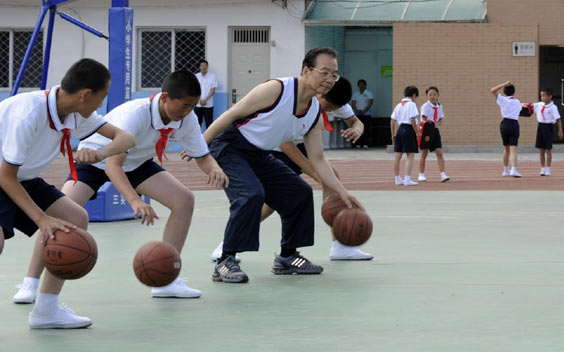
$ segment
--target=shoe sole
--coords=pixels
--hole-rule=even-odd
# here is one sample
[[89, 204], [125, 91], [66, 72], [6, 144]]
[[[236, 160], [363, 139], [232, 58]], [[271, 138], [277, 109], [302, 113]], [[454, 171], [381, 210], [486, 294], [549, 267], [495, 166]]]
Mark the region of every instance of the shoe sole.
[[359, 258], [344, 258], [330, 257], [330, 260], [335, 261], [369, 261], [373, 259], [375, 257]]
[[41, 324], [35, 325], [31, 325], [30, 323], [30, 328], [33, 329], [76, 329], [87, 328], [92, 325], [92, 321], [86, 325], [82, 324], [84, 323], [78, 324], [79, 323], [66, 325], [63, 326], [58, 324], [50, 323]]
[[249, 281], [248, 277], [245, 278], [241, 280], [222, 279], [219, 275], [212, 274], [212, 281], [215, 282], [234, 283], [246, 283]]
[[22, 300], [13, 300], [13, 303], [18, 304], [32, 304], [36, 301], [34, 300], [31, 301], [25, 300], [26, 301]]
[[292, 268], [290, 269], [276, 269], [274, 268], [271, 270], [273, 274], [278, 275], [317, 275], [323, 273], [323, 268], [321, 271], [317, 272], [301, 272], [297, 269]]
[[450, 180], [450, 178], [447, 178], [440, 181], [444, 183], [445, 182], [446, 182]]
[[201, 294], [197, 295], [182, 296], [178, 295], [152, 295], [153, 298], [177, 298], [181, 299], [186, 298], [200, 298], [201, 296]]

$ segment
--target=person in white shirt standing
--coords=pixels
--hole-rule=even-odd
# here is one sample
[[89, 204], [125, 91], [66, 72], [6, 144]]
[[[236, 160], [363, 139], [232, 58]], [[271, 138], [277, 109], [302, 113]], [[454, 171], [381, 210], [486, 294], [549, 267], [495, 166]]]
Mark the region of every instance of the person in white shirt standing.
[[[502, 175], [504, 177], [510, 176], [518, 178], [522, 175], [517, 171], [518, 147], [518, 142], [520, 131], [518, 120], [522, 107], [520, 101], [513, 96], [515, 92], [515, 87], [509, 80], [490, 89], [490, 93], [496, 98], [496, 102], [500, 107], [502, 117], [502, 121], [500, 125], [500, 131], [504, 148], [503, 160], [504, 168]], [[503, 88], [503, 96], [499, 91]]]
[[547, 88], [540, 90], [541, 102], [533, 104], [538, 123], [537, 133], [535, 147], [539, 149], [540, 155], [540, 161], [541, 167], [540, 176], [550, 176], [551, 171], [552, 153], [552, 148], [554, 136], [554, 124], [557, 124], [558, 128], [558, 139], [563, 139], [564, 137], [562, 129], [561, 117], [557, 107], [552, 100], [553, 93], [551, 88]]
[[445, 174], [445, 164], [442, 149], [442, 145], [441, 136], [438, 128], [441, 124], [444, 118], [444, 112], [443, 107], [439, 102], [439, 91], [437, 87], [431, 86], [426, 91], [428, 101], [421, 106], [421, 111], [422, 123], [433, 123], [435, 126], [430, 147], [426, 148], [421, 147], [421, 155], [419, 164], [420, 170], [418, 181], [424, 182], [427, 180], [424, 172], [426, 159], [429, 152], [435, 152], [436, 155], [441, 177], [441, 182], [446, 182], [451, 179]]
[[364, 125], [365, 127], [363, 135], [353, 144], [358, 148], [363, 147], [368, 149], [368, 142], [370, 130], [371, 120], [370, 109], [373, 103], [374, 99], [373, 93], [367, 89], [367, 84], [364, 79], [360, 79], [357, 83], [359, 90], [354, 93], [352, 97], [351, 104], [352, 108], [356, 115]]
[[[33, 303], [43, 264], [41, 257], [44, 241], [48, 238], [54, 239], [56, 230], [68, 231], [78, 227], [86, 230], [88, 225], [88, 213], [67, 196], [53, 186], [46, 183], [39, 175], [57, 156], [60, 151], [67, 154], [73, 180], [77, 181], [76, 164], [92, 164], [125, 151], [136, 144], [132, 135], [106, 122], [95, 110], [101, 106], [110, 86], [110, 73], [106, 67], [97, 61], [84, 58], [72, 65], [66, 73], [60, 85], [47, 90], [19, 94], [0, 102], [0, 142], [3, 161], [0, 170], [0, 253], [3, 248], [4, 240], [14, 237], [14, 227], [30, 237], [39, 229], [40, 233], [35, 244], [33, 258], [40, 269], [38, 274], [26, 277], [20, 290], [14, 297], [14, 303]], [[29, 327], [38, 329], [57, 328], [84, 328], [93, 324], [89, 318], [75, 315], [70, 309], [58, 305], [58, 300], [64, 281], [46, 271], [35, 305], [29, 316]], [[71, 135], [83, 139], [97, 132], [109, 139], [107, 146], [98, 150], [86, 149], [80, 150], [73, 155], [70, 143]]]
[[[417, 123], [417, 119], [420, 114], [414, 101], [418, 96], [419, 92], [416, 86], [409, 86], [404, 89], [404, 94], [405, 98], [396, 106], [391, 116], [391, 132], [395, 155], [393, 165], [396, 185], [414, 186], [419, 184], [411, 180], [411, 174], [414, 158], [414, 153], [418, 153], [417, 138], [419, 134]], [[407, 156], [406, 171], [404, 180], [399, 174], [400, 170], [399, 165], [404, 152]]]
[[218, 85], [215, 74], [208, 71], [208, 61], [204, 60], [200, 60], [199, 66], [200, 70], [196, 75], [201, 87], [201, 91], [202, 93], [197, 105], [194, 109], [195, 114], [197, 115], [200, 126], [205, 119], [206, 129], [213, 123], [213, 96]]

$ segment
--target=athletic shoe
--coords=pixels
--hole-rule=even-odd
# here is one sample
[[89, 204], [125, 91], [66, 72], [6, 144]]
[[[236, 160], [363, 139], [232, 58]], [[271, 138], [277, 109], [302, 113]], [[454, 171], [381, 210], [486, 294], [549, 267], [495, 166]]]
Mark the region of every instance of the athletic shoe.
[[249, 281], [248, 277], [240, 268], [240, 267], [233, 255], [229, 256], [221, 262], [218, 261], [215, 266], [214, 271], [212, 275], [212, 280], [215, 282], [238, 283], [244, 283]]
[[423, 174], [419, 174], [418, 179], [418, 181], [423, 182], [427, 181], [426, 176]]
[[546, 175], [545, 170], [545, 168], [541, 168], [541, 170], [539, 174], [541, 176], [545, 176]]
[[441, 182], [446, 182], [450, 180], [450, 177], [446, 175], [441, 177]]
[[23, 283], [16, 286], [16, 288], [19, 288], [18, 292], [13, 296], [13, 302], [19, 304], [32, 304], [35, 300], [37, 287], [31, 284], [24, 281]]
[[510, 174], [510, 176], [518, 178], [522, 177], [520, 173], [516, 170], [515, 171], [511, 171]]
[[197, 298], [201, 296], [202, 292], [199, 290], [188, 287], [185, 283], [188, 280], [185, 278], [178, 278], [168, 285], [161, 287], [152, 287], [151, 292], [152, 297], [163, 298], [167, 297], [186, 298]]
[[283, 258], [278, 255], [275, 256], [274, 264], [272, 270], [273, 273], [277, 275], [299, 274], [318, 274], [322, 273], [324, 269], [320, 266], [312, 263], [298, 252], [297, 252], [288, 258]]
[[363, 148], [368, 148], [368, 145], [363, 145]]
[[545, 176], [550, 176], [550, 172], [551, 172], [548, 168], [545, 172]]
[[51, 314], [39, 314], [35, 312], [35, 308], [29, 315], [29, 319], [28, 319], [30, 328], [35, 329], [55, 329], [59, 328], [64, 329], [85, 328], [91, 325], [92, 323], [91, 319], [75, 315], [74, 312], [63, 304], [62, 306], [57, 306]]
[[504, 170], [502, 174], [503, 177], [507, 177], [510, 176], [510, 172], [508, 170]]
[[404, 185], [404, 180], [399, 177], [400, 178], [396, 178], [395, 183], [395, 185], [399, 186]]
[[363, 252], [357, 247], [346, 246], [337, 241], [333, 241], [333, 243], [330, 252], [330, 260], [371, 260], [374, 258], [371, 254]]
[[404, 186], [414, 186], [418, 185], [418, 183], [410, 180], [404, 180]]
[[[219, 259], [221, 258], [223, 249], [223, 241], [219, 243], [219, 244], [214, 250], [212, 253], [211, 258], [212, 261], [215, 262]], [[240, 257], [236, 256], [235, 257], [235, 258], [238, 263], [242, 261], [241, 260]]]

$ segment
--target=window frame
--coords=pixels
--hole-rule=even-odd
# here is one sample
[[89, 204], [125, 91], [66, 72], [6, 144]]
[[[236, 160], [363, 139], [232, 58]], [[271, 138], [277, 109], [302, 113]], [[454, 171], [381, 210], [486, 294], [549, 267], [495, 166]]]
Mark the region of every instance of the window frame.
[[[23, 27], [19, 28], [13, 27], [0, 27], [0, 32], [9, 32], [8, 63], [8, 87], [4, 87], [0, 86], [0, 92], [3, 93], [7, 92], [11, 92], [14, 86], [15, 81], [14, 74], [17, 78], [17, 72], [13, 72], [16, 66], [14, 62], [14, 32], [28, 32], [32, 34], [35, 28], [27, 27]], [[45, 51], [44, 43], [45, 37], [45, 33], [43, 28], [41, 28], [39, 33], [42, 35], [41, 48], [41, 67], [43, 71], [43, 67]], [[17, 92], [25, 92], [32, 91], [40, 89], [41, 80], [40, 78], [38, 87], [24, 87], [20, 86]], [[26, 46], [26, 51], [29, 44], [29, 41]], [[36, 50], [36, 47], [33, 48]]]

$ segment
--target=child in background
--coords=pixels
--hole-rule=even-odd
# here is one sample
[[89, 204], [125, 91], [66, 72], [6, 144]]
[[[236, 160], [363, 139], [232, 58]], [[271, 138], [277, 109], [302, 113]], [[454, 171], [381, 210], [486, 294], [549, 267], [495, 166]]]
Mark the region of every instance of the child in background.
[[564, 138], [560, 116], [557, 106], [552, 102], [552, 89], [546, 88], [540, 91], [541, 101], [533, 104], [538, 123], [536, 142], [535, 147], [539, 149], [540, 155], [540, 161], [541, 167], [540, 176], [550, 176], [550, 170], [552, 159], [553, 132], [554, 133], [553, 125], [557, 123], [558, 129], [558, 139], [563, 139]]
[[[395, 177], [395, 185], [415, 186], [419, 184], [411, 180], [411, 174], [414, 158], [414, 153], [418, 153], [417, 138], [419, 134], [417, 123], [417, 118], [419, 114], [417, 107], [414, 101], [419, 95], [417, 87], [413, 86], [407, 86], [404, 91], [404, 98], [395, 108], [391, 116], [391, 132], [395, 155], [393, 166]], [[407, 155], [406, 172], [404, 180], [399, 174], [399, 166], [403, 153]]]

